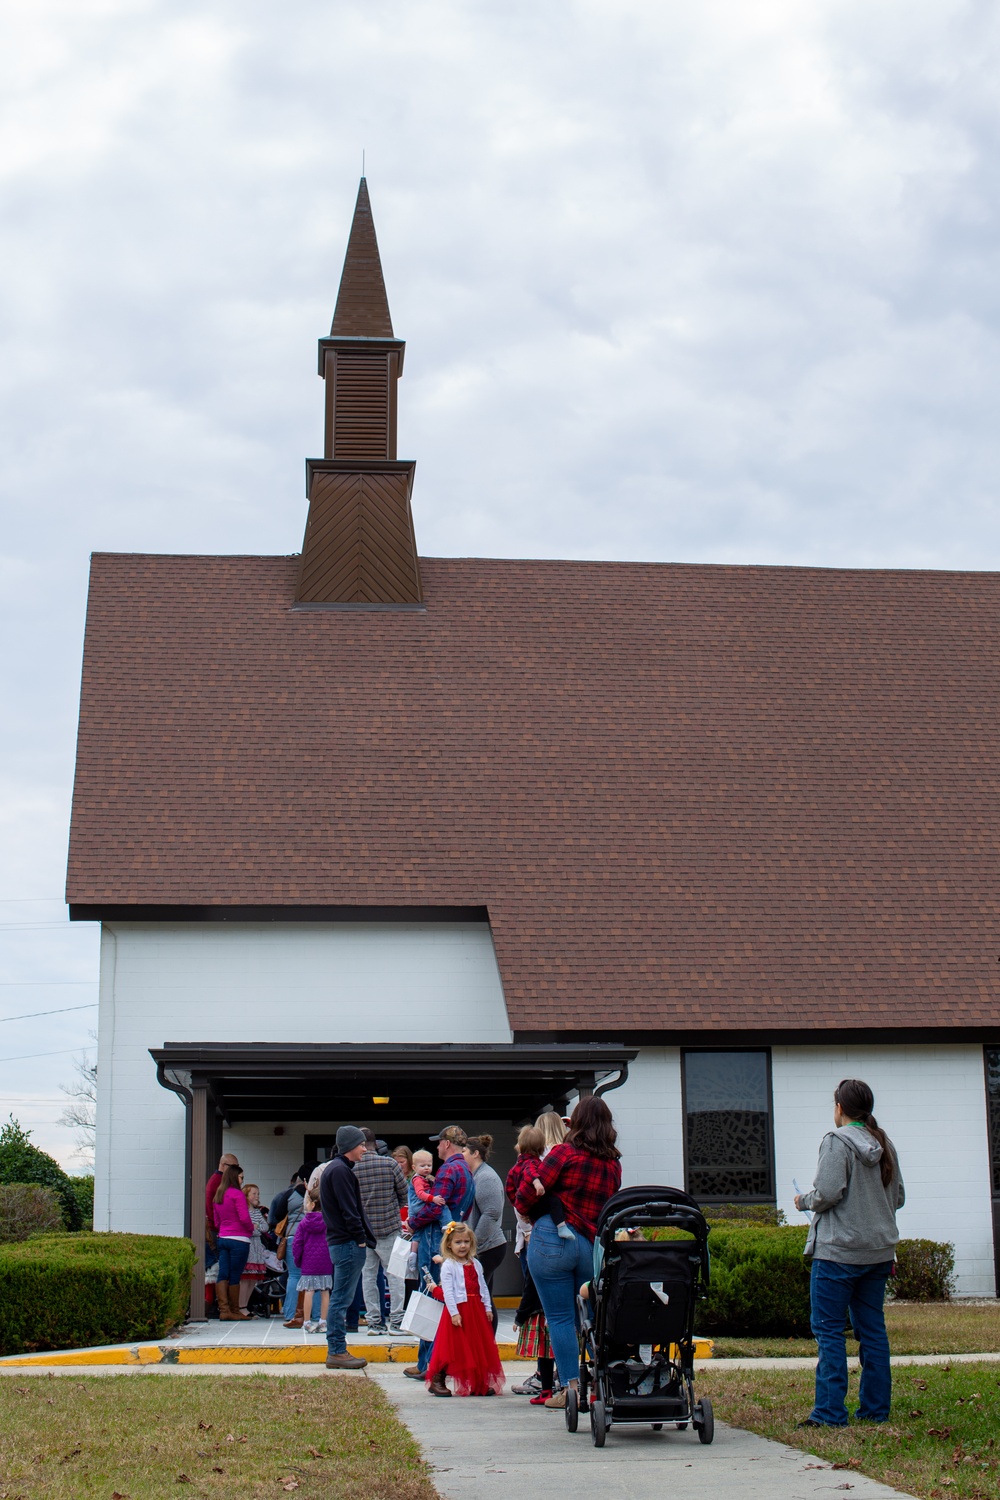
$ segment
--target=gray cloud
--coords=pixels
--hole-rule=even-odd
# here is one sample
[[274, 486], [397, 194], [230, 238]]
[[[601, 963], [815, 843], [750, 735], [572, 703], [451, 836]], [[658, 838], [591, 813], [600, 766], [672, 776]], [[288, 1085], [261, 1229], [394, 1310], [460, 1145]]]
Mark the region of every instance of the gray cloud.
[[[467, 0], [298, 0], [293, 6], [226, 0], [209, 8], [180, 0], [39, 0], [8, 8], [0, 48], [0, 233], [2, 572], [8, 726], [0, 769], [6, 874], [0, 896], [55, 895], [61, 890], [88, 551], [297, 551], [305, 519], [302, 458], [320, 447], [321, 396], [313, 343], [329, 324], [363, 147], [396, 329], [409, 343], [401, 395], [400, 452], [419, 461], [413, 509], [423, 552], [973, 568], [1000, 563], [997, 226], [999, 21], [994, 6], [953, 0], [754, 0], [689, 6], [571, 0], [492, 6]], [[29, 954], [0, 932], [0, 977], [70, 978], [93, 973], [94, 943], [39, 931]], [[37, 1049], [15, 1023], [0, 1057]], [[11, 989], [0, 1013], [31, 1008]], [[33, 1079], [46, 1094], [57, 1058]]]

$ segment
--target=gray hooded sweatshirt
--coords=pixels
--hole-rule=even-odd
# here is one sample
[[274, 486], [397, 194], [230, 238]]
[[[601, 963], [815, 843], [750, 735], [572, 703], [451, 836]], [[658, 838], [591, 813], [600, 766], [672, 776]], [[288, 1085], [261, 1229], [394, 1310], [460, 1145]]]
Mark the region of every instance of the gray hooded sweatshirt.
[[802, 1207], [814, 1213], [804, 1253], [806, 1257], [853, 1265], [875, 1265], [893, 1260], [899, 1237], [894, 1214], [905, 1201], [904, 1185], [898, 1167], [888, 1187], [883, 1186], [879, 1164], [884, 1150], [877, 1140], [863, 1127], [848, 1124], [827, 1134], [821, 1144], [813, 1189], [801, 1196]]

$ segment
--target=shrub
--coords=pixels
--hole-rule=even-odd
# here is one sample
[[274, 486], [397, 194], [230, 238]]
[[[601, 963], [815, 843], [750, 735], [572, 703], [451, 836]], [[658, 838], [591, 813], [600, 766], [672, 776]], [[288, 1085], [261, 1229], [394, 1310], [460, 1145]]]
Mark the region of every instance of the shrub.
[[896, 1274], [888, 1280], [889, 1293], [896, 1299], [921, 1302], [950, 1300], [954, 1289], [954, 1265], [955, 1257], [953, 1244], [923, 1239], [899, 1240], [896, 1251]]
[[26, 1240], [30, 1235], [63, 1229], [63, 1222], [60, 1202], [51, 1189], [32, 1184], [2, 1184], [0, 1188], [0, 1244]]
[[0, 1129], [0, 1184], [35, 1184], [52, 1189], [59, 1201], [65, 1228], [75, 1230], [81, 1227], [81, 1213], [71, 1180], [52, 1157], [31, 1144], [30, 1137], [11, 1116], [7, 1124]]
[[70, 1180], [81, 1216], [81, 1228], [88, 1231], [93, 1230], [94, 1184], [94, 1176], [90, 1175], [73, 1177]]
[[188, 1239], [127, 1234], [63, 1233], [0, 1246], [0, 1355], [60, 1348], [73, 1348], [158, 1338], [183, 1318], [188, 1302], [196, 1248]]
[[713, 1226], [710, 1233], [711, 1281], [708, 1297], [696, 1305], [697, 1332], [744, 1336], [792, 1336], [809, 1334], [809, 1265], [803, 1256], [807, 1226], [778, 1227], [732, 1222]]
[[747, 1222], [775, 1227], [785, 1225], [787, 1221], [784, 1212], [771, 1204], [763, 1203], [735, 1203], [731, 1204], [705, 1205], [702, 1209], [709, 1223], [737, 1221]]

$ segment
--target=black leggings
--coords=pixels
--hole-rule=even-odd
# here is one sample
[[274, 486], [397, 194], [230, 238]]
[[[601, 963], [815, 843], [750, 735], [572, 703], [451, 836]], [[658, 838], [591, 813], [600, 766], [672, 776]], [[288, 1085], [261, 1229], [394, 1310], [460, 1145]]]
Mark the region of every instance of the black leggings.
[[[479, 1254], [478, 1257], [492, 1302], [493, 1299], [493, 1281], [496, 1273], [504, 1259], [507, 1249], [506, 1242]], [[498, 1315], [494, 1304], [492, 1316], [492, 1325], [495, 1334], [498, 1326]]]

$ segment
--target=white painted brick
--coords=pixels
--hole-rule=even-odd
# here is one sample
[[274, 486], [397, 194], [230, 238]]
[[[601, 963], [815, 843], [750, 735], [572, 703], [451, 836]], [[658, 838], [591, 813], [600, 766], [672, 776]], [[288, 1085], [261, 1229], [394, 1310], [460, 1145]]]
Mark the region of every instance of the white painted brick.
[[[148, 1049], [168, 1041], [317, 1042], [509, 1042], [511, 1037], [491, 936], [485, 924], [123, 924], [106, 927], [102, 937], [98, 1060], [99, 1076], [95, 1218], [97, 1227], [178, 1234], [184, 1223], [184, 1111], [180, 1098], [159, 1086]], [[288, 1160], [261, 1159], [269, 1182], [285, 1181], [301, 1157], [301, 1134], [279, 1138], [287, 1142]]]

